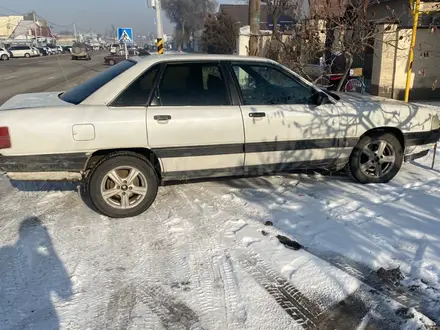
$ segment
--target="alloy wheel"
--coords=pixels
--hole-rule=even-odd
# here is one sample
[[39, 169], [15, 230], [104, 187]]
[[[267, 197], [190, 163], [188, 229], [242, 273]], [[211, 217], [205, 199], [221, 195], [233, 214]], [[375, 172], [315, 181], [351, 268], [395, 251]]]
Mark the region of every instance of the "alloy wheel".
[[141, 171], [131, 166], [121, 166], [109, 171], [104, 177], [101, 183], [101, 195], [105, 202], [111, 207], [119, 209], [132, 209], [141, 203], [147, 195], [148, 189], [147, 179]]
[[368, 176], [376, 178], [379, 178], [389, 173], [392, 169], [395, 163], [396, 159], [396, 154], [393, 146], [389, 143], [383, 140], [379, 140], [371, 142], [363, 148], [359, 162], [360, 168], [363, 173]]

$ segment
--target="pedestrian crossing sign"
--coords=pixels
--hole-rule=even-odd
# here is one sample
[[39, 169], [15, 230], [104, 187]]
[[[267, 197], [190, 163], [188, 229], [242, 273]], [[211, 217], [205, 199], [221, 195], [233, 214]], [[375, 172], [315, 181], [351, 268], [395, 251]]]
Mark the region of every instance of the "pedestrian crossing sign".
[[119, 42], [126, 43], [132, 43], [133, 41], [133, 32], [132, 28], [118, 28], [117, 30], [118, 38]]

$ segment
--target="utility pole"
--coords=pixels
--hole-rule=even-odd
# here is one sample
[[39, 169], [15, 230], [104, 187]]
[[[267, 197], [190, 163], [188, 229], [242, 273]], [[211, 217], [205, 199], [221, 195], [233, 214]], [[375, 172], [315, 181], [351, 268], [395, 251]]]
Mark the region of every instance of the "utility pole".
[[250, 29], [249, 52], [249, 56], [259, 56], [259, 45], [260, 23], [260, 0], [249, 0], [249, 15]]
[[77, 38], [76, 24], [74, 21], [73, 25], [73, 29], [75, 41], [76, 43], [78, 41]]
[[418, 26], [419, 14], [420, 0], [414, 0], [413, 3], [413, 23], [411, 40], [409, 54], [408, 64], [407, 68], [407, 72], [405, 92], [404, 101], [407, 102], [409, 101], [410, 86], [412, 73], [412, 68], [414, 57], [414, 49], [416, 41], [417, 27]]
[[38, 38], [36, 24], [37, 24], [36, 21], [36, 13], [37, 12], [33, 11], [33, 20], [34, 26], [35, 42], [35, 43], [38, 48], [39, 43], [38, 45]]
[[156, 15], [157, 35], [157, 48], [158, 54], [164, 54], [163, 35], [162, 17], [161, 14], [161, 0], [149, 0], [148, 2], [148, 6], [155, 9], [156, 11]]

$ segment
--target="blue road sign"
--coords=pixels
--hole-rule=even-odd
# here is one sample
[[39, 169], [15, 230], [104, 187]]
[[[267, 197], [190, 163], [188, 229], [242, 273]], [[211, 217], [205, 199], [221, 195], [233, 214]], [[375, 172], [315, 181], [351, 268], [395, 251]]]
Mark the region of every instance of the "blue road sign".
[[131, 28], [118, 28], [117, 31], [118, 39], [120, 42], [127, 43], [132, 43], [133, 41], [133, 29]]

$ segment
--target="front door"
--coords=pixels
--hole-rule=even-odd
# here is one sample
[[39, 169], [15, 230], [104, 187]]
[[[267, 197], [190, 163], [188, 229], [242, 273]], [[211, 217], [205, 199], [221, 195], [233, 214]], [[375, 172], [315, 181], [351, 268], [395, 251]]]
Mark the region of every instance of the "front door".
[[232, 105], [222, 67], [218, 62], [183, 62], [167, 64], [164, 70], [151, 104], [147, 110], [147, 123], [148, 143], [161, 161], [165, 177], [180, 179], [188, 177], [202, 177], [228, 175], [235, 171], [242, 171], [244, 164], [244, 132], [241, 112], [239, 105]]
[[295, 168], [318, 167], [341, 157], [339, 117], [337, 106], [330, 104], [316, 105], [317, 90], [280, 66], [272, 64], [250, 63], [239, 62], [231, 64], [242, 96], [242, 109], [245, 131], [245, 165], [249, 168], [256, 167], [260, 171], [281, 170]]

